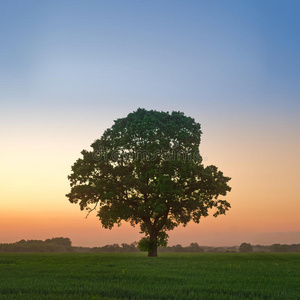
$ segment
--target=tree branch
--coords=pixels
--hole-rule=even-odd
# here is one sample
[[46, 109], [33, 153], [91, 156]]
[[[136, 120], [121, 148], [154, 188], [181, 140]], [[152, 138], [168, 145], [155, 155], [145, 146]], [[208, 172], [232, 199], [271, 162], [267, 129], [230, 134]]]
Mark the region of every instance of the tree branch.
[[[158, 215], [155, 219], [153, 226], [156, 227], [156, 231], [158, 232], [162, 229], [166, 222], [170, 209], [170, 207], [167, 207], [167, 210], [164, 212]], [[156, 226], [157, 224], [157, 228]], [[160, 218], [162, 219], [159, 219]]]
[[87, 213], [86, 218], [87, 218], [92, 211], [96, 210], [96, 208], [99, 202], [97, 202], [95, 206], [93, 207], [95, 208], [89, 209], [88, 215]]
[[152, 228], [152, 226], [153, 226], [149, 217], [141, 217], [141, 218], [144, 222], [146, 226], [149, 231], [150, 232]]

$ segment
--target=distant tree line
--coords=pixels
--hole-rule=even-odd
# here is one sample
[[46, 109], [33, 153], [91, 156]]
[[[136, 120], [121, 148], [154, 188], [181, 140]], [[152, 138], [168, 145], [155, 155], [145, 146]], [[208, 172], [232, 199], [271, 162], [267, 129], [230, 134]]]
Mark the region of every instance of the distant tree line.
[[159, 250], [157, 251], [164, 253], [162, 252], [167, 252], [184, 253], [201, 253], [205, 252], [205, 249], [199, 246], [198, 243], [192, 243], [188, 246], [184, 247], [183, 246], [179, 244], [172, 246], [163, 247], [159, 247]]
[[73, 252], [73, 247], [72, 249], [71, 240], [68, 238], [58, 237], [50, 239], [46, 239], [45, 241], [37, 240], [21, 240], [15, 243], [0, 244], [0, 252]]
[[285, 244], [275, 244], [268, 246], [256, 245], [252, 246], [251, 244], [247, 243], [242, 243], [239, 247], [239, 252], [247, 253], [252, 252], [289, 252], [291, 253], [296, 252], [300, 252], [300, 244], [293, 244], [289, 245]]
[[132, 244], [122, 243], [120, 247], [119, 244], [106, 245], [102, 247], [73, 247], [74, 251], [77, 252], [83, 252], [102, 253], [122, 253], [135, 252], [139, 252], [138, 248], [137, 247], [137, 242], [130, 243]]
[[294, 244], [290, 245], [284, 244], [272, 244], [274, 245], [270, 246], [271, 252], [300, 252], [300, 244]]
[[[114, 253], [131, 252], [140, 252], [140, 251], [137, 246], [139, 244], [136, 242], [129, 244], [124, 243], [120, 246], [117, 244], [110, 245], [106, 245], [102, 247], [95, 247], [91, 248], [87, 247], [72, 247], [74, 248], [76, 252], [110, 252]], [[179, 244], [175, 246], [161, 247], [157, 248], [159, 252], [205, 252], [203, 248], [202, 248], [196, 243], [191, 243], [190, 246], [184, 247]]]
[[[138, 243], [134, 242], [130, 244], [125, 243], [119, 244], [106, 245], [101, 247], [73, 247], [70, 238], [56, 237], [44, 241], [40, 240], [21, 240], [15, 243], [0, 244], [0, 252], [68, 252], [113, 253], [126, 253], [130, 252], [135, 253], [140, 251], [138, 248]], [[162, 253], [205, 253], [222, 253], [226, 252], [233, 253], [240, 252], [244, 253], [257, 252], [300, 252], [300, 244], [294, 244], [290, 245], [284, 244], [274, 244], [269, 246], [259, 245], [252, 245], [248, 243], [243, 243], [239, 246], [225, 247], [217, 247], [199, 246], [198, 243], [192, 243], [188, 246], [183, 246], [179, 244], [165, 247], [159, 247], [158, 251]]]

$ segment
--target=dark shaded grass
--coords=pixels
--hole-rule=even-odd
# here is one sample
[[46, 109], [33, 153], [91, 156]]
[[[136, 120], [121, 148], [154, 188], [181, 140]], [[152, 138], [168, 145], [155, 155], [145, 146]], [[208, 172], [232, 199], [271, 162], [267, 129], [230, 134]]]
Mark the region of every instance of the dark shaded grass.
[[8, 253], [0, 255], [0, 299], [161, 299], [165, 300], [170, 299], [300, 299], [300, 254], [274, 254], [270, 253], [262, 254], [255, 253], [249, 254], [212, 254], [208, 253], [194, 254], [160, 254], [158, 258], [149, 258], [142, 254], [110, 254], [98, 253], [80, 254], [76, 253], [60, 254], [19, 254]]

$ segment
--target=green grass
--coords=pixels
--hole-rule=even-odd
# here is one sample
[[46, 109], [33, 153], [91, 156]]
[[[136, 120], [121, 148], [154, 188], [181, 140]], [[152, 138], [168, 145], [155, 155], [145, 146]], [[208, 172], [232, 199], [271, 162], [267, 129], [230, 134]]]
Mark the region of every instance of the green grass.
[[197, 254], [159, 254], [159, 258], [149, 258], [144, 254], [112, 254], [96, 253], [82, 254], [77, 253], [59, 254], [26, 254], [6, 253], [0, 255], [0, 299], [161, 299], [274, 299], [300, 299], [300, 254], [274, 254], [270, 253], [234, 254], [230, 253], [222, 254], [205, 253]]

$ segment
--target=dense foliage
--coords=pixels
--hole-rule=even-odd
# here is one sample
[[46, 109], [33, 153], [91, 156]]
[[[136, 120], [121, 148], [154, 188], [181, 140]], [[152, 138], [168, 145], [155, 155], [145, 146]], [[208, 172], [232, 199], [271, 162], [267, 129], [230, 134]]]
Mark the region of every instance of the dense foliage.
[[206, 217], [212, 208], [215, 217], [226, 212], [230, 208], [230, 204], [218, 196], [225, 196], [231, 188], [226, 183], [231, 179], [223, 175], [215, 165], [204, 167], [199, 151], [200, 137], [201, 133], [200, 126], [193, 118], [187, 117], [182, 112], [174, 112], [170, 114], [166, 112], [148, 111], [144, 109], [139, 109], [124, 118], [116, 120], [113, 126], [105, 131], [101, 138], [97, 140], [91, 145], [92, 151], [82, 150], [83, 157], [77, 160], [72, 167], [72, 172], [69, 177], [71, 190], [67, 197], [71, 203], [78, 203], [81, 209], [93, 210], [98, 206], [98, 216], [103, 226], [110, 229], [116, 224], [120, 225], [122, 220], [129, 222], [132, 226], [139, 225], [141, 230], [147, 237], [141, 241], [144, 250], [148, 249], [149, 256], [157, 256], [157, 246], [166, 246], [168, 236], [167, 232], [181, 224], [185, 225], [192, 220], [198, 224], [201, 217]]

